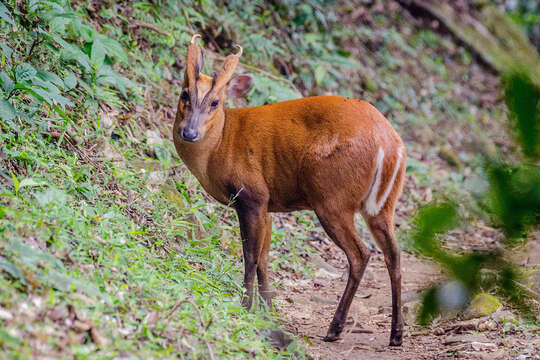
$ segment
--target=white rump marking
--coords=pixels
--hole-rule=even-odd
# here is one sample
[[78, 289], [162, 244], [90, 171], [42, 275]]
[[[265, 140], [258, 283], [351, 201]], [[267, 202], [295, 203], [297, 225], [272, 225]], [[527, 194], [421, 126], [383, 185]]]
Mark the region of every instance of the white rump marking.
[[365, 200], [365, 210], [367, 214], [373, 216], [378, 214], [385, 203], [391, 191], [401, 164], [402, 156], [402, 147], [399, 148], [397, 154], [397, 159], [392, 176], [384, 192], [379, 201], [377, 203], [377, 197], [381, 183], [381, 178], [383, 170], [384, 152], [381, 146], [379, 148], [377, 158], [377, 162], [374, 179], [364, 198]]

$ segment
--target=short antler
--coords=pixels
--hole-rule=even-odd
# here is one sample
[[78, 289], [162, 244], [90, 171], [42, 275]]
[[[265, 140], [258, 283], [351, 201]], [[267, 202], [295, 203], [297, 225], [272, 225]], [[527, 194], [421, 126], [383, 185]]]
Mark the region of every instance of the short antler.
[[232, 76], [238, 63], [239, 63], [239, 59], [243, 52], [243, 50], [241, 46], [237, 44], [234, 45], [239, 48], [238, 54], [232, 54], [227, 56], [221, 68], [217, 74], [215, 84], [215, 90], [218, 91], [224, 87], [228, 83]]
[[203, 37], [199, 34], [195, 34], [195, 36], [194, 34], [190, 42], [191, 44], [195, 44], [195, 40], [198, 38]]
[[239, 48], [239, 52], [236, 54], [234, 55], [238, 57], [240, 57], [241, 56], [243, 52], [243, 48], [238, 44], [233, 45]]

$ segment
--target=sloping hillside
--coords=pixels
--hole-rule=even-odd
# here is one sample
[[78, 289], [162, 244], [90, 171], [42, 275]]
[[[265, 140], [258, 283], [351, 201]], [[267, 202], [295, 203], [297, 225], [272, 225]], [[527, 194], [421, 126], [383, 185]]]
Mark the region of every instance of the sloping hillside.
[[[243, 270], [236, 214], [208, 197], [176, 155], [170, 134], [182, 83], [186, 46], [194, 32], [203, 34], [207, 74], [232, 50], [233, 43], [241, 43], [245, 51], [237, 72], [253, 74], [254, 87], [245, 98], [230, 106], [255, 105], [326, 93], [366, 99], [387, 116], [406, 142], [409, 157], [405, 192], [398, 207], [398, 234], [403, 250], [410, 251], [410, 217], [418, 206], [442, 194], [475, 208], [467, 187], [476, 179], [479, 152], [507, 151], [514, 147], [503, 126], [505, 115], [497, 75], [447, 32], [430, 20], [415, 17], [394, 1], [217, 1], [140, 1], [78, 0], [20, 1], [10, 0], [0, 3], [0, 193], [0, 347], [4, 358], [268, 358], [349, 357], [364, 349], [323, 347], [314, 324], [325, 327], [336, 295], [341, 293], [343, 281], [337, 281], [329, 288], [328, 279], [317, 276], [319, 269], [329, 264], [340, 271], [345, 269], [344, 258], [328, 240], [312, 213], [275, 215], [270, 272], [279, 293], [276, 312], [246, 311], [240, 306]], [[380, 257], [375, 256], [373, 273], [359, 299], [371, 297], [361, 319], [380, 315], [380, 337], [389, 333], [388, 309], [383, 294], [388, 293], [386, 282]], [[464, 210], [473, 224], [450, 235], [447, 244], [456, 248], [496, 246], [498, 233], [472, 210]], [[411, 292], [438, 278], [439, 271], [409, 254], [406, 264], [418, 270]], [[528, 354], [533, 333], [516, 320], [512, 331], [516, 353]], [[435, 356], [443, 350], [428, 350], [436, 341], [433, 334], [425, 343], [410, 341], [399, 356]], [[301, 327], [295, 312], [319, 306], [326, 308]], [[376, 248], [359, 218], [358, 229], [374, 252]], [[366, 351], [393, 357], [391, 350], [378, 345]], [[370, 334], [352, 333], [354, 344], [370, 341]]]

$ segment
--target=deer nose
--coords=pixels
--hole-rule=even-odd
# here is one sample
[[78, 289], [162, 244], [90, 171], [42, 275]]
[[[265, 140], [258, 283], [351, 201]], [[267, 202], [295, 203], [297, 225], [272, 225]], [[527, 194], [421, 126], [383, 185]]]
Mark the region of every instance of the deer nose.
[[198, 139], [199, 141], [199, 134], [197, 130], [195, 129], [189, 128], [185, 127], [187, 128], [182, 129], [181, 134], [182, 139], [189, 142], [196, 142]]

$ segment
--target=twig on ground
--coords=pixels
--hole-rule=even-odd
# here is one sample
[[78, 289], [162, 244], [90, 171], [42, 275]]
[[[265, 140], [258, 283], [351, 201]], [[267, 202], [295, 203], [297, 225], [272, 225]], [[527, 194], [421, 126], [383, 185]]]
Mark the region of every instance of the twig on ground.
[[513, 280], [514, 283], [525, 292], [530, 296], [536, 299], [536, 300], [540, 300], [540, 294], [537, 292], [529, 288], [517, 281]]
[[31, 47], [28, 54], [24, 59], [24, 62], [26, 62], [29, 60], [30, 60], [37, 45], [41, 44], [42, 40], [43, 39], [38, 36], [40, 35], [36, 35], [36, 37], [32, 43]]
[[171, 36], [172, 35], [168, 32], [159, 28], [156, 25], [142, 21], [138, 20], [133, 23], [134, 24], [129, 25], [129, 27], [133, 28], [138, 26], [152, 30], [162, 35], [169, 36]]

